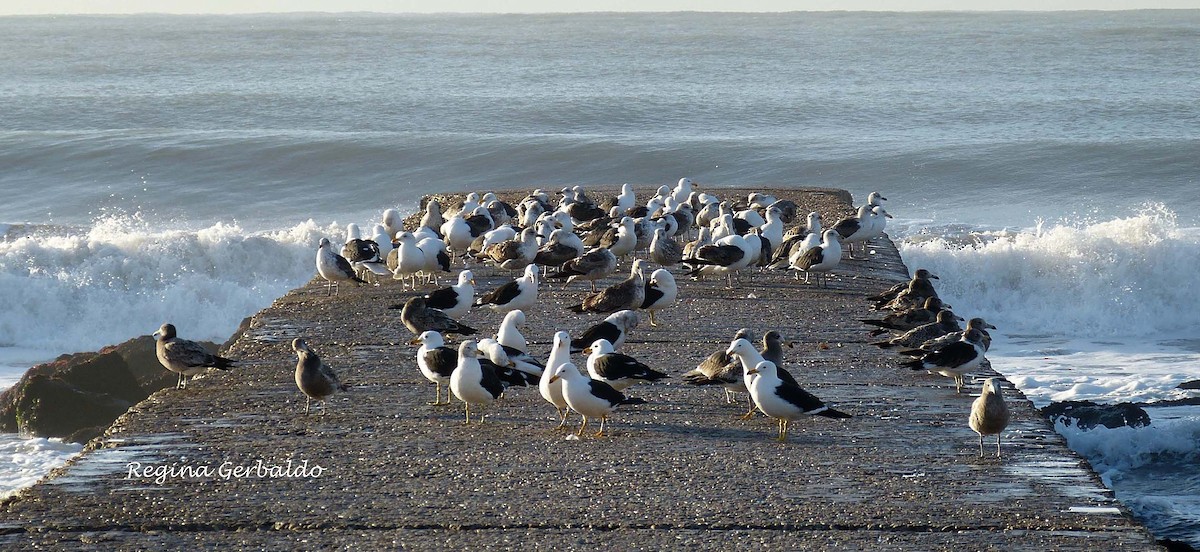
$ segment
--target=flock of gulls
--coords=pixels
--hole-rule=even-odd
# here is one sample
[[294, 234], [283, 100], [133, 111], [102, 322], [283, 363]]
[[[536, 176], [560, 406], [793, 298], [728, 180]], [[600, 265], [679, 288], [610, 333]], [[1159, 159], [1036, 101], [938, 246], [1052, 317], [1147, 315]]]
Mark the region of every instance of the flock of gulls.
[[[538, 189], [513, 206], [491, 193], [468, 193], [461, 205], [449, 210], [434, 199], [427, 201], [418, 226], [407, 229], [399, 212], [389, 208], [368, 235], [351, 223], [340, 252], [327, 237], [320, 240], [315, 263], [329, 295], [339, 293], [340, 284], [373, 284], [388, 276], [418, 294], [393, 307], [412, 336], [417, 368], [435, 389], [434, 406], [462, 402], [468, 425], [511, 387], [534, 387], [556, 411], [560, 429], [574, 411], [583, 419], [575, 435], [582, 436], [591, 421], [600, 421], [596, 437], [603, 436], [610, 415], [620, 407], [646, 402], [624, 394], [634, 384], [650, 384], [671, 376], [619, 351], [646, 311], [651, 325], [658, 325], [657, 313], [676, 304], [682, 279], [720, 278], [729, 288], [763, 270], [792, 270], [807, 283], [828, 287], [829, 274], [845, 259], [868, 259], [867, 242], [884, 234], [888, 214], [877, 191], [855, 213], [827, 227], [817, 211], [800, 218], [796, 203], [759, 192], [734, 202], [701, 191], [686, 177], [673, 186], [661, 186], [643, 203], [627, 183], [616, 196], [593, 199], [578, 185], [552, 193]], [[921, 269], [910, 280], [871, 297], [882, 317], [864, 320], [881, 339], [874, 344], [913, 358], [901, 365], [953, 378], [961, 394], [965, 375], [979, 366], [990, 343], [990, 324], [976, 317], [965, 324], [938, 298], [930, 271]], [[810, 393], [783, 367], [784, 348], [791, 345], [777, 329], [766, 332], [759, 341], [749, 329], [740, 329], [729, 342], [681, 377], [688, 385], [722, 385], [728, 403], [736, 392], [750, 395], [750, 407], [743, 420], [761, 412], [778, 421], [777, 440], [786, 441], [790, 422], [804, 417], [851, 418]], [[589, 291], [567, 309], [572, 312], [608, 315], [601, 321], [578, 332], [556, 331], [547, 358], [532, 355], [522, 331], [528, 310], [538, 304], [539, 286], [587, 281]], [[180, 375], [178, 387], [185, 387], [187, 378], [209, 367], [225, 369], [237, 362], [214, 355], [196, 343], [178, 338], [173, 325], [164, 324], [157, 335], [157, 355], [165, 368]], [[297, 357], [294, 380], [306, 399], [305, 413], [335, 393], [350, 389], [304, 340], [291, 342]], [[969, 425], [979, 434], [982, 457], [984, 435], [997, 435], [997, 457], [1008, 416], [997, 379], [988, 379], [970, 412]], [[505, 315], [493, 337], [477, 339], [478, 329], [460, 321], [482, 307]], [[519, 273], [493, 289], [477, 290], [475, 270]], [[443, 287], [440, 279], [458, 269], [454, 282]], [[597, 285], [612, 275], [622, 279], [604, 288]], [[571, 360], [577, 352], [587, 356], [581, 367]], [[449, 336], [460, 336], [456, 347], [447, 342]]]

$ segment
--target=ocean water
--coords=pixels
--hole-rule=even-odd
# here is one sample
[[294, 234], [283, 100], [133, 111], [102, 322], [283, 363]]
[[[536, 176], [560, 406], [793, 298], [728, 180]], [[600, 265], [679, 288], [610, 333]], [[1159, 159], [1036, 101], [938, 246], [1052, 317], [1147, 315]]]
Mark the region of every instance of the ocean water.
[[[1200, 108], [1200, 10], [1127, 12], [480, 15], [433, 16], [347, 15], [0, 17], [0, 286], [0, 386], [9, 385], [32, 363], [149, 333], [171, 319], [188, 338], [224, 340], [241, 320], [313, 275], [312, 255], [320, 236], [340, 237], [345, 223], [369, 224], [390, 206], [411, 212], [423, 193], [517, 187], [632, 183], [645, 189], [689, 176], [703, 186], [816, 185], [885, 193], [906, 262], [940, 274], [939, 288], [963, 314], [984, 316], [1001, 328], [989, 358], [1039, 405], [1066, 399], [1158, 401], [1189, 396], [1174, 386], [1200, 376], [1197, 285], [1200, 281]], [[1158, 535], [1200, 544], [1197, 410], [1152, 407], [1149, 428], [1062, 432]], [[52, 441], [10, 438], [0, 444], [0, 492], [24, 485], [78, 449]]]

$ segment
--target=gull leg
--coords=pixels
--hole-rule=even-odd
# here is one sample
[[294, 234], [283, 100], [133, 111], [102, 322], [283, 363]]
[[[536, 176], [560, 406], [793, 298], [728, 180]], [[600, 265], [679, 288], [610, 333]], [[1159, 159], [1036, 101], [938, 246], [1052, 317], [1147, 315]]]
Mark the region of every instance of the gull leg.
[[654, 311], [650, 310], [648, 310], [649, 315], [649, 319], [651, 326], [656, 326], [658, 325], [655, 318]]
[[752, 398], [749, 402], [750, 402], [750, 407], [748, 411], [744, 415], [740, 417], [740, 420], [748, 420], [755, 416], [755, 404]]
[[[997, 451], [996, 458], [1000, 458], [1001, 456], [1001, 451], [1000, 447], [1001, 443], [1001, 433], [997, 433]], [[982, 435], [981, 438], [982, 440]]]
[[311, 400], [312, 399], [307, 396], [306, 397], [306, 403], [305, 416], [308, 416], [310, 412], [310, 406]]
[[434, 405], [439, 405], [441, 404], [440, 400], [441, 396], [440, 391], [440, 382], [435, 382], [435, 401], [427, 404]]
[[984, 438], [982, 433], [980, 433], [979, 436], [979, 457], [982, 458], [984, 457]]
[[733, 403], [731, 392], [728, 388], [724, 388], [725, 399], [728, 405]]
[[470, 413], [469, 404], [465, 400], [464, 403], [466, 414], [466, 421], [465, 423], [469, 425], [470, 421]]
[[569, 415], [569, 409], [564, 408], [562, 409], [555, 408], [560, 419], [560, 423], [556, 426], [556, 430], [564, 427], [566, 423], [567, 419]]
[[607, 416], [602, 416], [601, 419], [601, 425], [600, 430], [596, 433], [593, 435], [596, 437], [602, 437], [603, 435], [604, 430], [607, 418]]
[[578, 436], [582, 436], [582, 435], [588, 424], [588, 420], [587, 416], [583, 416], [583, 421], [580, 428], [576, 434]]

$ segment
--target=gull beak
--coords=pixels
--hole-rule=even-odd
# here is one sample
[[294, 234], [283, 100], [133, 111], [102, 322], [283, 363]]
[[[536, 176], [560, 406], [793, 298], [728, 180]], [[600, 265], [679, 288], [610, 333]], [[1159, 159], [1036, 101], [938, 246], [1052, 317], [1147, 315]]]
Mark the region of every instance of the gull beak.
[[418, 346], [422, 344], [421, 340], [419, 338], [415, 338], [411, 340], [410, 339], [409, 344], [414, 346]]
[[550, 378], [549, 383], [553, 383], [559, 380], [560, 378], [560, 376], [559, 375], [555, 375]]
[[507, 367], [511, 368], [515, 368], [516, 366], [515, 362], [511, 360], [509, 360], [507, 364]]
[[930, 276], [930, 278], [935, 279], [941, 279], [938, 276], [931, 273]]
[[151, 333], [151, 337], [157, 340], [160, 338], [160, 332], [156, 331], [152, 334]]
[[889, 213], [888, 213], [885, 211], [884, 213], [885, 217], [890, 218], [895, 218]]
[[965, 318], [964, 318], [960, 316], [956, 316], [956, 319], [960, 321], [965, 321]]
[[592, 351], [592, 347], [588, 347], [582, 350], [582, 354], [589, 355], [590, 355]]
[[993, 329], [998, 329], [997, 327], [989, 323], [987, 325], [986, 323], [986, 328]]
[[476, 281], [473, 277], [470, 281], [470, 282], [473, 286], [476, 285]]
[[751, 375], [755, 375], [759, 374], [759, 371], [756, 369], [752, 369], [748, 371], [747, 370], [746, 374]]
[[790, 348], [794, 348], [794, 342], [792, 341], [788, 341], [784, 343]]

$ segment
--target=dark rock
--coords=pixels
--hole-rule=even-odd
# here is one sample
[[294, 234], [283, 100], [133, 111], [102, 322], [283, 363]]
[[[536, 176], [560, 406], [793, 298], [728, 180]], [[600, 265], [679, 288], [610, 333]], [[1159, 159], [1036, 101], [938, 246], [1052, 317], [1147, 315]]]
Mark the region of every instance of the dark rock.
[[1162, 539], [1158, 541], [1168, 552], [1196, 552], [1197, 549], [1185, 542], [1171, 539]]
[[1053, 403], [1042, 409], [1043, 413], [1053, 422], [1061, 420], [1068, 425], [1074, 425], [1082, 429], [1091, 429], [1099, 425], [1109, 428], [1114, 428], [1126, 426], [1135, 427], [1143, 427], [1150, 424], [1150, 416], [1139, 406], [1128, 403], [1122, 403], [1111, 405], [1100, 404], [1089, 401], [1066, 401]]
[[[177, 376], [163, 368], [156, 358], [154, 338], [143, 335], [116, 346], [107, 347], [98, 352], [63, 354], [53, 361], [32, 367], [17, 384], [0, 395], [0, 431], [25, 433], [43, 437], [60, 437], [70, 441], [83, 443], [98, 435], [131, 406], [158, 390], [175, 386]], [[215, 345], [205, 344], [215, 351]]]
[[1200, 380], [1193, 380], [1185, 382], [1183, 382], [1176, 387], [1180, 389], [1191, 390], [1200, 390]]

